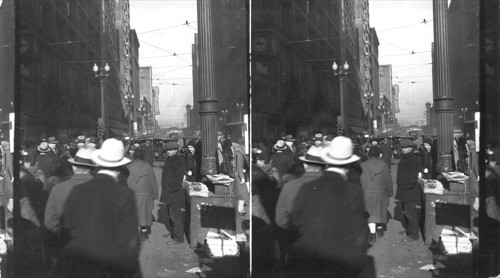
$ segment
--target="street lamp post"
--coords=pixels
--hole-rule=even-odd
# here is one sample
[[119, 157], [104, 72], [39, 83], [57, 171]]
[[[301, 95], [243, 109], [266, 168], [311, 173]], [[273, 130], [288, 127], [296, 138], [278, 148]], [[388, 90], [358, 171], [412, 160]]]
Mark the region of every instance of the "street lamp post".
[[108, 134], [108, 130], [107, 109], [107, 101], [106, 86], [105, 82], [107, 81], [107, 77], [109, 76], [110, 67], [107, 62], [104, 67], [99, 68], [96, 63], [95, 65], [94, 63], [93, 70], [97, 79], [98, 77], [100, 81], [101, 99], [101, 109], [102, 127], [104, 132], [101, 137], [101, 140], [105, 138]]
[[370, 134], [370, 135], [374, 135], [373, 122], [373, 100], [374, 96], [373, 92], [369, 93], [365, 92], [364, 95], [363, 95], [369, 108], [369, 122], [368, 126]]
[[[142, 118], [141, 123], [142, 121], [141, 128], [141, 133], [144, 133], [144, 131], [146, 128], [146, 118], [147, 112], [145, 107], [143, 106], [145, 105], [142, 105], [138, 108], [138, 112], [141, 114]], [[143, 103], [143, 100], [141, 100], [141, 104]], [[147, 134], [147, 129], [146, 132]]]
[[126, 105], [128, 108], [130, 112], [130, 114], [131, 120], [130, 118], [128, 122], [129, 130], [129, 134], [132, 138], [134, 135], [133, 127], [134, 115], [134, 96], [132, 93], [129, 93], [125, 94], [124, 98]]
[[244, 107], [244, 103], [236, 103], [236, 106], [239, 111], [239, 120], [240, 122], [243, 121], [242, 116], [242, 111]]
[[226, 128], [227, 118], [228, 110], [222, 110], [221, 112], [223, 116], [223, 128], [224, 136], [226, 132]]
[[462, 113], [462, 121], [463, 119], [462, 128], [462, 133], [465, 134], [466, 122], [466, 117], [467, 107], [462, 107], [464, 108], [460, 108], [460, 110]]
[[347, 112], [348, 114], [348, 108], [346, 104], [345, 105], [346, 98], [344, 94], [343, 82], [343, 78], [348, 75], [349, 71], [349, 65], [346, 61], [342, 67], [338, 67], [338, 66], [335, 61], [332, 66], [332, 68], [334, 72], [334, 76], [338, 78], [340, 83], [340, 98], [341, 110], [340, 123], [343, 127], [344, 131], [344, 133], [346, 133], [348, 129], [348, 117]]

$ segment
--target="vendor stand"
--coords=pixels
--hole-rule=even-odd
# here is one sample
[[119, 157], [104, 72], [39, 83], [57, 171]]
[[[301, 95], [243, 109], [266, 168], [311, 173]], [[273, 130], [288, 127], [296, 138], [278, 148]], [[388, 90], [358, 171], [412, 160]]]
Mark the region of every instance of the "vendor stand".
[[231, 184], [214, 184], [211, 180], [207, 179], [204, 183], [198, 182], [186, 182], [188, 186], [190, 221], [189, 231], [190, 243], [191, 248], [195, 248], [199, 246], [203, 246], [208, 232], [223, 229], [235, 232], [235, 199]]
[[[450, 231], [454, 232], [457, 238], [456, 242], [460, 242], [459, 238], [464, 237], [468, 239], [473, 239], [475, 238], [471, 231], [471, 201], [470, 190], [467, 176], [459, 172], [451, 172], [449, 173], [444, 173], [436, 180], [423, 180], [424, 204], [425, 213], [424, 230], [425, 244], [428, 245], [441, 243], [442, 245], [446, 242], [445, 238], [451, 237]], [[462, 248], [461, 251], [468, 250], [468, 248]], [[453, 251], [447, 251], [453, 253]]]

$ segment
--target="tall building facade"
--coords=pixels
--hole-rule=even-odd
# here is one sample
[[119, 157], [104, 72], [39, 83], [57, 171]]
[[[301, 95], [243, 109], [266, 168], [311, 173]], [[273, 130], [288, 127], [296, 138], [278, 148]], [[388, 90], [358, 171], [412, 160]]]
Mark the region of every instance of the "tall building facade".
[[[449, 67], [450, 89], [453, 93], [454, 127], [461, 129], [465, 121], [473, 120], [475, 112], [479, 111], [479, 82], [480, 78], [478, 65], [479, 61], [479, 0], [462, 1], [460, 0], [451, 0], [448, 11], [448, 27], [449, 63]], [[465, 113], [461, 111], [467, 109]]]
[[[243, 123], [243, 116], [249, 110], [248, 94], [249, 90], [248, 83], [248, 46], [247, 42], [248, 26], [248, 10], [246, 6], [247, 1], [241, 0], [231, 1], [212, 1], [211, 5], [212, 35], [214, 39], [212, 41], [215, 90], [217, 100], [216, 104], [219, 122], [219, 129], [235, 140], [242, 137]], [[195, 37], [193, 48], [193, 106], [190, 112], [190, 120], [187, 124], [189, 131], [197, 133], [201, 129], [200, 112], [200, 102], [201, 98], [199, 58], [198, 51], [200, 46], [199, 39]], [[225, 115], [221, 111], [228, 111]], [[242, 109], [238, 109], [242, 103]]]
[[132, 136], [133, 134], [133, 112], [134, 107], [133, 102], [126, 100], [133, 95], [132, 64], [133, 59], [130, 38], [131, 34], [130, 23], [130, 9], [129, 0], [118, 0], [115, 7], [116, 21], [116, 27], [118, 31], [118, 37], [120, 68], [120, 75], [121, 79], [120, 81], [121, 101], [123, 110], [128, 124], [127, 135]]
[[381, 132], [380, 128], [381, 126], [382, 116], [379, 109], [376, 108], [380, 106], [381, 101], [380, 100], [380, 71], [379, 67], [380, 67], [378, 58], [379, 54], [379, 50], [378, 48], [380, 44], [378, 38], [377, 33], [375, 28], [370, 28], [370, 39], [371, 55], [372, 85], [373, 94], [374, 94], [372, 102], [372, 107], [374, 116], [372, 120], [373, 132], [375, 133]]
[[[14, 79], [15, 81], [14, 70], [16, 61], [15, 48], [15, 11], [14, 0], [2, 0], [0, 4], [0, 61], [2, 61], [2, 65], [0, 68], [0, 140], [5, 141], [11, 140], [9, 133], [9, 114], [14, 113]], [[29, 56], [33, 53], [31, 48], [27, 48], [24, 54]]]
[[356, 26], [358, 34], [358, 58], [359, 70], [357, 78], [363, 106], [363, 119], [368, 125], [364, 128], [371, 133], [373, 132], [374, 106], [373, 104], [375, 96], [373, 86], [372, 56], [373, 56], [371, 44], [371, 33], [369, 21], [369, 5], [368, 0], [356, 0], [355, 2]]
[[[291, 134], [297, 137], [308, 137], [312, 132], [320, 130], [324, 133], [335, 133], [341, 109], [341, 85], [345, 93], [344, 107], [347, 112], [344, 125], [347, 132], [361, 131], [366, 124], [363, 120], [364, 115], [360, 89], [358, 85], [359, 60], [358, 53], [358, 38], [355, 23], [355, 1], [262, 1], [252, 1], [252, 32], [251, 36], [252, 58], [252, 120], [260, 124], [252, 126], [252, 137], [275, 138], [285, 134]], [[341, 67], [346, 61], [350, 66], [348, 75], [340, 82], [334, 75], [332, 68], [333, 61]]]
[[102, 70], [107, 63], [110, 68], [109, 74], [104, 83], [105, 101], [104, 108], [111, 136], [113, 128], [118, 133], [126, 129], [120, 91], [120, 68], [118, 32], [116, 28], [115, 1], [91, 0], [89, 1], [20, 1], [20, 39], [25, 48], [21, 49], [21, 102], [22, 140], [32, 139], [36, 141], [49, 136], [56, 136], [61, 139], [71, 139], [82, 133], [86, 135], [96, 134], [98, 119], [101, 115], [101, 86], [100, 81], [93, 72], [94, 63]]
[[137, 137], [139, 133], [139, 129], [142, 125], [142, 120], [138, 110], [140, 107], [140, 76], [139, 55], [139, 51], [140, 45], [136, 31], [132, 28], [129, 33], [131, 64], [130, 68], [131, 74], [131, 80], [132, 94], [134, 97], [132, 102], [132, 106], [130, 111], [132, 118], [132, 128], [133, 130], [130, 136]]

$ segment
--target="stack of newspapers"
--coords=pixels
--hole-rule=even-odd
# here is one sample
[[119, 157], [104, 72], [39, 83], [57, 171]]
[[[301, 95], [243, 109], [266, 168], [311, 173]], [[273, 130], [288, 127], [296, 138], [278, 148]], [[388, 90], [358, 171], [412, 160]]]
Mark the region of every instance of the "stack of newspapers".
[[443, 229], [440, 238], [441, 245], [441, 249], [447, 254], [452, 255], [460, 253], [472, 253], [472, 243], [469, 238], [462, 234], [448, 229]]
[[228, 236], [222, 233], [217, 233], [212, 231], [208, 231], [206, 239], [206, 248], [207, 254], [213, 257], [235, 256], [239, 254], [239, 248], [234, 236]]

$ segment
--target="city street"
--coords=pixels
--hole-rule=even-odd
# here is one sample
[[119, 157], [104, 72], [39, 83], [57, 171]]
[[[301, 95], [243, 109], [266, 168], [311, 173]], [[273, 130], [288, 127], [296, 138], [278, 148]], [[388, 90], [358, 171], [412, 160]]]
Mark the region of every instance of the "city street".
[[[237, 259], [215, 259], [207, 257], [203, 249], [191, 249], [188, 241], [178, 245], [167, 245], [168, 239], [163, 236], [168, 232], [164, 225], [155, 221], [152, 227], [152, 232], [148, 240], [143, 242], [140, 258], [141, 268], [144, 278], [169, 277], [181, 278], [186, 277], [201, 277], [205, 278], [216, 277], [239, 277], [238, 272], [239, 263]], [[154, 171], [156, 176], [159, 189], [159, 193], [161, 193], [161, 177], [163, 162], [159, 161], [154, 161]], [[153, 213], [154, 219], [157, 220], [158, 216], [159, 201], [155, 201], [155, 207]]]
[[[403, 235], [398, 234], [402, 229], [400, 222], [390, 219], [387, 229], [383, 238], [378, 238], [375, 245], [369, 249], [369, 254], [375, 258], [377, 277], [384, 278], [398, 278], [402, 277], [413, 278], [452, 277], [471, 277], [472, 264], [471, 255], [449, 256], [444, 255], [437, 251], [433, 251], [424, 245], [424, 240], [412, 243], [401, 242]], [[147, 278], [162, 277], [238, 277], [238, 262], [208, 258], [205, 254], [203, 249], [191, 249], [187, 241], [179, 245], [167, 245], [168, 238], [162, 237], [167, 231], [163, 224], [154, 222], [149, 240], [143, 242], [140, 260], [143, 277]], [[155, 160], [154, 169], [160, 189], [161, 173], [163, 163]], [[395, 182], [399, 160], [395, 159], [392, 166], [392, 177]], [[393, 216], [395, 203], [392, 197], [389, 210]], [[159, 202], [157, 200], [153, 214], [156, 220]], [[394, 181], [394, 191], [396, 191], [396, 185]]]
[[[403, 230], [400, 222], [390, 219], [384, 237], [377, 239], [375, 246], [369, 249], [369, 254], [375, 258], [377, 273], [377, 277], [384, 278], [403, 278], [401, 277], [414, 278], [443, 277], [472, 277], [472, 255], [469, 254], [465, 255], [447, 256], [442, 254], [437, 250], [431, 251], [428, 246], [425, 246], [422, 238], [416, 242], [401, 242], [404, 236], [398, 233]], [[394, 159], [392, 163], [391, 175], [393, 180], [394, 192], [396, 192], [396, 176], [399, 159]], [[391, 197], [389, 212], [394, 216], [395, 199]], [[420, 268], [426, 268], [430, 270], [424, 270]]]

